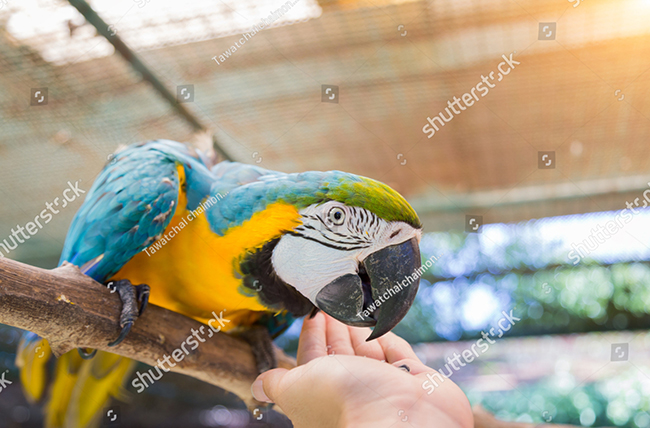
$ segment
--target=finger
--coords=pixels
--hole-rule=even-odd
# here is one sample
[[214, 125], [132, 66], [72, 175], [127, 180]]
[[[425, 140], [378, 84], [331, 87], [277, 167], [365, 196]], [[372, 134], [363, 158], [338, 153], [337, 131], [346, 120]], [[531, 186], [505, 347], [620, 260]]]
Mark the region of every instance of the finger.
[[327, 353], [330, 355], [355, 355], [350, 336], [347, 326], [329, 316], [325, 316], [326, 320]]
[[368, 342], [366, 340], [372, 332], [369, 328], [348, 327], [349, 333], [351, 340], [352, 346], [356, 355], [363, 356], [381, 361], [386, 359], [381, 345], [375, 340]]
[[390, 332], [385, 335], [377, 339], [383, 350], [387, 362], [392, 363], [404, 359], [410, 359], [419, 360], [419, 359], [408, 342], [395, 334]]
[[327, 344], [326, 333], [326, 323], [324, 315], [319, 312], [312, 318], [306, 317], [304, 320], [302, 330], [299, 341], [297, 356], [297, 365], [303, 365], [315, 359], [326, 355]]
[[281, 381], [289, 370], [283, 369], [274, 369], [265, 372], [258, 376], [258, 377], [251, 386], [251, 391], [253, 396], [257, 401], [270, 403], [274, 403], [277, 398], [281, 393]]
[[425, 365], [421, 361], [414, 359], [404, 359], [393, 362], [392, 365], [403, 370], [408, 373], [415, 376], [422, 373], [426, 373], [433, 372], [433, 369]]

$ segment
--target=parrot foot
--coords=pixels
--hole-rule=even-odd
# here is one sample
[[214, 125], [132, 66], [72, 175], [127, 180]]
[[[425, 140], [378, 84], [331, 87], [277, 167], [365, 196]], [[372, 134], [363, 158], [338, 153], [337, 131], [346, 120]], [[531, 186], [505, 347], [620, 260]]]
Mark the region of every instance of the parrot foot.
[[273, 341], [267, 328], [263, 326], [253, 326], [246, 330], [239, 332], [238, 336], [248, 343], [251, 347], [252, 352], [255, 358], [258, 372], [261, 373], [272, 369], [277, 368], [277, 362], [273, 345]]
[[150, 291], [149, 285], [143, 284], [133, 286], [129, 280], [120, 280], [109, 283], [109, 287], [117, 291], [122, 302], [122, 308], [120, 320], [120, 325], [122, 329], [118, 338], [114, 341], [107, 345], [113, 347], [119, 345], [129, 333], [136, 319], [141, 316], [147, 305]]

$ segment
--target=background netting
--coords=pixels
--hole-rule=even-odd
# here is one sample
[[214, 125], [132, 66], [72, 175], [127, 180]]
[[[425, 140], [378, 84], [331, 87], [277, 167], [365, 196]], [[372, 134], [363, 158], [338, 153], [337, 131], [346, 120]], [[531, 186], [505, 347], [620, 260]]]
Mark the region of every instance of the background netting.
[[[463, 229], [464, 213], [484, 214], [486, 223], [622, 208], [625, 200], [648, 186], [642, 175], [648, 170], [648, 91], [650, 3], [644, 0], [571, 2], [535, 1], [319, 2], [300, 0], [268, 28], [247, 40], [223, 62], [213, 60], [237, 43], [245, 32], [285, 3], [250, 0], [234, 2], [106, 1], [90, 2], [97, 12], [128, 45], [134, 48], [172, 94], [179, 85], [194, 85], [193, 101], [183, 104], [215, 133], [221, 145], [234, 159], [288, 172], [316, 169], [346, 170], [383, 180], [405, 194], [421, 213], [427, 230]], [[194, 129], [154, 90], [68, 2], [52, 0], [8, 1], [0, 11], [0, 176], [3, 202], [0, 206], [0, 236], [10, 235], [10, 228], [37, 214], [72, 181], [80, 180], [86, 191], [111, 152], [120, 145], [157, 137], [188, 141]], [[428, 118], [440, 113], [454, 96], [462, 97], [512, 52], [519, 64], [485, 96], [429, 138], [421, 131]], [[36, 247], [41, 257], [58, 254], [67, 225], [79, 204], [77, 200], [44, 230], [14, 252], [18, 259], [33, 259]], [[538, 151], [556, 151], [556, 169], [538, 170]], [[321, 85], [339, 86], [338, 103], [321, 102]], [[34, 88], [48, 88], [47, 105], [30, 105]], [[555, 23], [553, 39], [540, 39], [540, 23]]]

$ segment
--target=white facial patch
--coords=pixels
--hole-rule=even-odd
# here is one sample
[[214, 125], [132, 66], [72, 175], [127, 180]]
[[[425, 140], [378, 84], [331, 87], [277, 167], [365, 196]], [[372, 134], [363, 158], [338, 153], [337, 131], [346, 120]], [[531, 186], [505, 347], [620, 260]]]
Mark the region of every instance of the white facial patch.
[[295, 288], [315, 304], [316, 295], [323, 287], [339, 277], [347, 273], [357, 274], [358, 263], [355, 257], [356, 252], [347, 252], [324, 246], [318, 242], [291, 235], [284, 235], [273, 251], [272, 262], [276, 273], [281, 279]]
[[333, 201], [318, 205], [312, 205], [300, 211], [303, 224], [293, 229], [296, 235], [288, 234], [284, 235], [274, 250], [272, 260], [275, 271], [281, 279], [295, 288], [315, 304], [316, 295], [328, 284], [337, 278], [349, 273], [357, 275], [359, 263], [369, 255], [389, 246], [400, 244], [416, 236], [419, 243], [421, 236], [421, 231], [404, 222], [387, 222], [369, 211], [358, 207], [351, 207]]

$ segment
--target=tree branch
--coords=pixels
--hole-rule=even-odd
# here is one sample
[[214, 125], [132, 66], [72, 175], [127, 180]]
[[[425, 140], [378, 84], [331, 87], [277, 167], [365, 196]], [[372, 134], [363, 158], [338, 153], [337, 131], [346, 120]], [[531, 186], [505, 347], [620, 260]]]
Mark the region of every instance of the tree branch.
[[[0, 323], [34, 332], [48, 341], [55, 355], [59, 356], [78, 347], [98, 349], [121, 355], [153, 366], [165, 355], [171, 355], [191, 334], [192, 329], [199, 330], [203, 324], [180, 314], [150, 304], [134, 325], [126, 339], [118, 347], [110, 348], [106, 345], [116, 338], [120, 331], [119, 322], [121, 303], [118, 295], [84, 274], [74, 265], [67, 264], [52, 270], [41, 269], [0, 257]], [[240, 397], [250, 409], [265, 405], [254, 400], [251, 394], [250, 387], [257, 375], [256, 365], [249, 345], [242, 340], [227, 334], [215, 333], [170, 370], [184, 374], [230, 391]], [[509, 423], [497, 420], [481, 408], [475, 408], [475, 428], [533, 428], [532, 425]], [[290, 369], [295, 366], [295, 360], [276, 348], [276, 355], [279, 367]]]
[[[191, 334], [192, 329], [199, 330], [203, 324], [182, 315], [154, 305], [149, 305], [142, 316], [138, 318], [126, 339], [118, 347], [110, 348], [106, 345], [117, 337], [120, 331], [119, 322], [121, 302], [117, 293], [113, 293], [105, 286], [82, 274], [76, 266], [67, 264], [52, 270], [45, 270], [0, 257], [0, 323], [31, 331], [46, 339], [57, 356], [79, 347], [85, 347], [107, 351], [154, 366], [165, 355], [171, 355]], [[251, 408], [262, 405], [254, 400], [249, 389], [257, 374], [256, 365], [249, 345], [242, 340], [227, 334], [216, 333], [174, 366], [172, 371], [184, 374], [217, 386], [236, 394]], [[279, 348], [275, 351], [279, 367], [290, 368], [295, 367], [295, 360], [287, 356]]]

